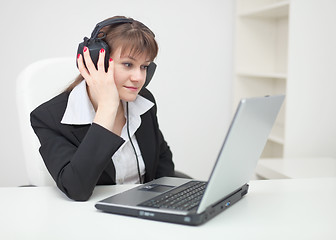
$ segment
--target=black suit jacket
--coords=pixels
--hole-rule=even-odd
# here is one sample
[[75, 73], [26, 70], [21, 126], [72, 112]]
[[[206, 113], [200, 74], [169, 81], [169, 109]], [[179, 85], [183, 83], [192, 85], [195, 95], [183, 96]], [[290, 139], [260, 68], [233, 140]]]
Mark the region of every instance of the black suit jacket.
[[[82, 201], [87, 200], [91, 195], [95, 186], [98, 185], [115, 184], [115, 169], [111, 158], [123, 143], [124, 141], [121, 137], [95, 123], [87, 125], [72, 125], [60, 124], [65, 111], [69, 95], [69, 93], [64, 92], [36, 108], [31, 114], [31, 124], [35, 132], [39, 139], [41, 146], [39, 150], [47, 168], [55, 181], [59, 189], [72, 199]], [[141, 125], [135, 133], [144, 162], [146, 171], [145, 178], [145, 182], [164, 176], [174, 176], [174, 165], [172, 161], [172, 154], [159, 128], [156, 113], [157, 113], [156, 104], [150, 110], [141, 116]], [[144, 88], [140, 93], [142, 96], [155, 103], [155, 99], [149, 91]]]

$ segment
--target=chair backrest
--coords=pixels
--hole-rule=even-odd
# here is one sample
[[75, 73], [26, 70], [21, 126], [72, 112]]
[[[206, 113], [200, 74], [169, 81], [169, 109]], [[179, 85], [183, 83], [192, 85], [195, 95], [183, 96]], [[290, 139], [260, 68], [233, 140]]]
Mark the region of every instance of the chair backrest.
[[39, 186], [55, 185], [54, 181], [47, 170], [39, 152], [40, 143], [30, 124], [30, 112], [36, 108], [36, 107], [60, 93], [74, 80], [79, 73], [76, 66], [74, 57], [68, 57], [64, 58], [55, 58], [42, 60], [31, 64], [22, 71], [18, 77], [16, 84], [16, 94], [17, 106], [19, 117], [19, 122], [24, 155], [24, 159], [29, 180], [29, 184]]

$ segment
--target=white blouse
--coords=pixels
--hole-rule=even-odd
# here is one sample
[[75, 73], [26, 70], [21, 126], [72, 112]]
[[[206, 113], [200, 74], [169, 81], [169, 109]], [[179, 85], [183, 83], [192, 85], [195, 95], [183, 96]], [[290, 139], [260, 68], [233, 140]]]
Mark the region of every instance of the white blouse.
[[[92, 124], [95, 115], [95, 111], [87, 93], [85, 80], [84, 80], [74, 88], [70, 93], [66, 109], [61, 122], [63, 124], [79, 125], [88, 124]], [[139, 179], [137, 167], [137, 160], [127, 132], [127, 124], [125, 124], [122, 129], [121, 136], [125, 141], [124, 143], [112, 157], [112, 159], [116, 172], [116, 184], [132, 184], [139, 183]], [[122, 101], [124, 109], [124, 114], [126, 119], [129, 118], [129, 132], [138, 157], [141, 176], [143, 177], [145, 173], [145, 167], [141, 152], [134, 134], [141, 124], [141, 115], [145, 113], [154, 106], [154, 103], [143, 97], [138, 95], [135, 101], [128, 103], [129, 112], [129, 116], [127, 116], [126, 107], [126, 102]]]

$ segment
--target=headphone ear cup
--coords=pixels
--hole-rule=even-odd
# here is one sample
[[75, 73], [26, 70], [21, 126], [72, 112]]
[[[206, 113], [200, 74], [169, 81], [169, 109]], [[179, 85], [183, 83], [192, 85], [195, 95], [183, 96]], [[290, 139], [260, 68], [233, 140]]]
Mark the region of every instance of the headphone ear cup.
[[155, 72], [157, 65], [153, 62], [151, 62], [147, 68], [146, 75], [146, 79], [145, 83], [143, 87], [147, 87], [147, 86], [150, 82]]
[[[107, 44], [107, 43], [100, 39], [96, 39], [92, 40], [90, 39], [89, 41], [85, 42], [85, 41], [79, 44], [77, 52], [77, 57], [79, 53], [80, 54], [83, 56], [83, 52], [84, 46], [88, 47], [90, 53], [91, 59], [97, 69], [99, 68], [97, 67], [100, 51], [103, 48], [105, 51], [105, 56], [104, 63], [106, 73], [109, 65], [110, 50], [108, 45]], [[87, 67], [84, 59], [83, 59], [85, 67]], [[76, 63], [77, 65], [77, 60]]]

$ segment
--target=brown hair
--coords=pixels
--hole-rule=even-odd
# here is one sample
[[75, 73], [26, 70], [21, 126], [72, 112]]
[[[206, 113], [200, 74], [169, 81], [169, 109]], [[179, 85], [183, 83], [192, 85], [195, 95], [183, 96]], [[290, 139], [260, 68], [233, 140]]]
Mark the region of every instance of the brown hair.
[[[115, 24], [102, 28], [100, 32], [104, 32], [106, 34], [105, 41], [108, 45], [110, 49], [111, 56], [117, 48], [121, 47], [121, 54], [123, 55], [128, 50], [130, 56], [136, 56], [141, 54], [145, 54], [149, 57], [150, 61], [153, 61], [157, 55], [158, 51], [158, 46], [156, 41], [153, 32], [142, 23], [131, 18], [127, 18], [123, 16], [116, 16], [108, 19], [122, 18], [132, 20], [132, 22], [130, 23]], [[76, 86], [84, 79], [81, 74], [66, 88], [65, 92], [69, 92]]]

